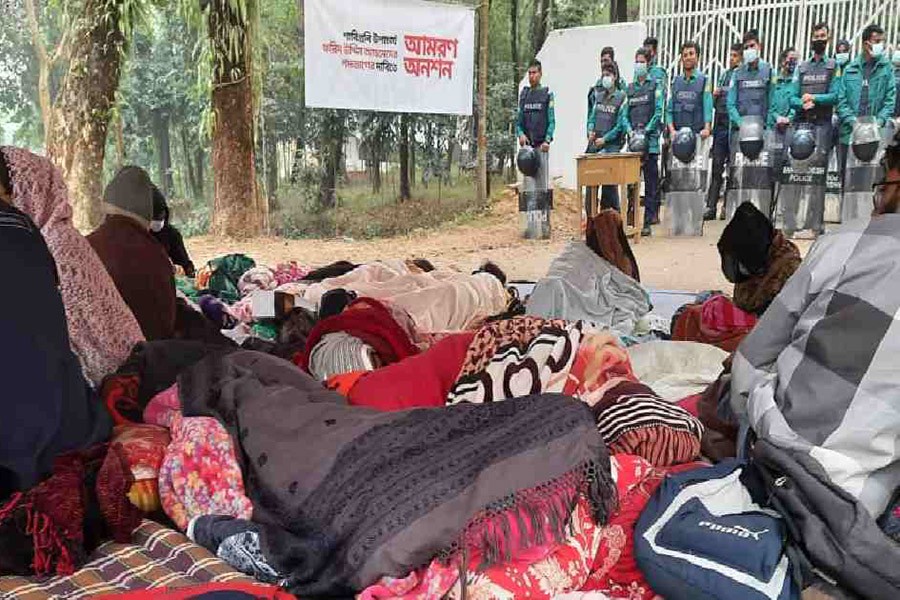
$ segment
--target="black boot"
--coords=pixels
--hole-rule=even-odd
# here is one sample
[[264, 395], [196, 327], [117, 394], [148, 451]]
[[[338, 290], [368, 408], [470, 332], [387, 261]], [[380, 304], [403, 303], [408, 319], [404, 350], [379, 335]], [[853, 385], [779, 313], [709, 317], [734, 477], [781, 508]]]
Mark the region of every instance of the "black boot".
[[704, 214], [703, 219], [705, 221], [714, 221], [716, 218], [716, 207], [711, 207], [713, 208], [708, 208]]

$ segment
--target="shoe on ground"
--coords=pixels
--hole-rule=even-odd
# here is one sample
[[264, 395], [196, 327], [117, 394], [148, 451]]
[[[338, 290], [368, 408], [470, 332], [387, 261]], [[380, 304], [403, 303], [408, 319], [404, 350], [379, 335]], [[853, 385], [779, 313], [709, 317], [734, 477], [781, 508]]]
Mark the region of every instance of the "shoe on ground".
[[641, 231], [641, 236], [644, 237], [648, 237], [652, 235], [652, 230], [650, 225], [644, 225], [644, 226]]
[[713, 209], [709, 209], [704, 213], [703, 220], [706, 221], [714, 221], [716, 218], [716, 212], [715, 208], [711, 208]]

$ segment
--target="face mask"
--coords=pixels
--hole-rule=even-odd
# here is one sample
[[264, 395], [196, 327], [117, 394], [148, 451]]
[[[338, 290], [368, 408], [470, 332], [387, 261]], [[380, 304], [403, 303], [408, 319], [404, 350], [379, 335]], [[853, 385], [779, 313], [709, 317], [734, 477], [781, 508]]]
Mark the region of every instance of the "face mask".
[[613, 77], [608, 75], [604, 75], [601, 80], [602, 86], [607, 90], [613, 89]]
[[812, 49], [815, 54], [819, 55], [824, 54], [827, 46], [827, 40], [814, 40], [811, 44]]
[[162, 230], [166, 222], [162, 220], [154, 220], [150, 222], [150, 230], [154, 232], [158, 232]]
[[648, 71], [646, 63], [634, 63], [634, 73], [636, 77], [643, 77], [647, 75]]
[[883, 43], [877, 43], [871, 45], [871, 53], [873, 57], [877, 58], [882, 56], [884, 52], [884, 47]]
[[892, 57], [892, 62], [894, 66], [900, 66], [900, 50], [894, 50]]
[[797, 65], [797, 61], [790, 61], [786, 62], [786, 72], [789, 74], [793, 74], [795, 70]]
[[759, 57], [759, 51], [755, 48], [746, 48], [743, 52], [743, 57], [745, 62], [750, 63], [755, 62]]
[[843, 66], [849, 62], [849, 53], [843, 52], [845, 53], [838, 53], [834, 56], [836, 61], [839, 66]]

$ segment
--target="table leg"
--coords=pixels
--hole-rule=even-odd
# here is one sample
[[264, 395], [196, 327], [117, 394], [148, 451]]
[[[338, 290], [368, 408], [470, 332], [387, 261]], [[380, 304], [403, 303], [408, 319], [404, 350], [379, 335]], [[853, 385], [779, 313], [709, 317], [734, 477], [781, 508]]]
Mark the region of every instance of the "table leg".
[[632, 188], [632, 194], [631, 203], [634, 209], [634, 216], [635, 230], [637, 234], [635, 237], [635, 244], [640, 243], [641, 235], [640, 233], [643, 226], [645, 207], [642, 207], [640, 201], [640, 180]]

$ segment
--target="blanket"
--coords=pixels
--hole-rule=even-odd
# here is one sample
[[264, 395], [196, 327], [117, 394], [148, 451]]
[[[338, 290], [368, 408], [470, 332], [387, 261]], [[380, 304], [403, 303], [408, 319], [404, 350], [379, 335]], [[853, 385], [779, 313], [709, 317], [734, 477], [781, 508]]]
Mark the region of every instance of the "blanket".
[[[361, 298], [352, 302], [342, 313], [319, 321], [309, 334], [304, 351], [296, 355], [294, 361], [305, 370], [310, 370], [312, 356], [326, 335], [334, 333], [343, 333], [353, 337], [373, 351], [382, 365], [388, 365], [418, 353], [419, 349], [414, 342], [415, 333], [411, 325], [402, 323], [402, 317], [398, 316], [394, 310], [379, 301], [369, 298]], [[322, 380], [336, 372], [323, 373]], [[318, 361], [324, 360], [319, 356]]]
[[523, 350], [514, 345], [500, 347], [483, 370], [461, 376], [448, 394], [448, 403], [491, 403], [527, 395], [552, 392], [578, 398], [592, 408], [599, 429], [608, 447], [642, 456], [658, 467], [693, 460], [699, 452], [702, 424], [684, 410], [661, 399], [648, 388], [638, 383], [627, 355], [614, 336], [607, 332], [597, 332], [590, 324], [575, 322], [562, 327], [544, 326]]
[[125, 360], [134, 344], [144, 340], [139, 324], [124, 302], [107, 270], [88, 242], [76, 229], [72, 222], [72, 210], [62, 175], [49, 160], [21, 148], [0, 147], [8, 164], [13, 184], [13, 205], [29, 216], [39, 228], [56, 263], [60, 281], [59, 285], [66, 314], [72, 349], [79, 358], [87, 378], [96, 386]]
[[577, 498], [588, 498], [595, 521], [604, 524], [615, 501], [608, 456], [588, 409], [576, 401], [556, 395], [535, 396], [504, 403], [386, 413], [347, 405], [341, 396], [326, 389], [287, 362], [256, 352], [241, 352], [201, 362], [178, 378], [184, 416], [214, 416], [224, 424], [234, 440], [265, 556], [276, 571], [287, 575], [288, 590], [299, 595], [350, 595], [386, 576], [402, 576], [439, 555], [452, 562], [473, 549], [480, 549], [488, 565], [549, 539], [561, 539]]
[[325, 335], [311, 351], [309, 361], [309, 373], [321, 381], [326, 380], [335, 375], [359, 371], [371, 371], [379, 366], [379, 359], [372, 347], [361, 340], [344, 332], [333, 332]]
[[609, 328], [620, 334], [631, 334], [637, 320], [650, 311], [649, 296], [639, 283], [601, 258], [582, 242], [572, 242], [551, 264], [547, 275], [537, 283], [526, 305], [527, 314], [542, 317], [589, 321], [602, 328]]
[[46, 579], [28, 578], [16, 576], [0, 577], [0, 597], [18, 600], [50, 600], [56, 598], [76, 600], [132, 590], [157, 589], [163, 586], [173, 587], [193, 585], [211, 582], [252, 582], [250, 578], [239, 573], [201, 547], [192, 543], [182, 534], [145, 519], [135, 531], [131, 544], [108, 542], [97, 548], [83, 567], [73, 574]]
[[900, 215], [891, 214], [845, 225], [835, 233], [822, 237], [737, 352], [733, 361], [730, 405], [737, 417], [747, 421], [759, 437], [778, 447], [789, 460], [820, 476], [858, 501], [875, 519], [884, 511], [900, 482], [900, 370], [896, 369], [900, 338], [896, 317], [900, 309]]
[[636, 378], [651, 388], [663, 399], [673, 402], [701, 393], [719, 377], [724, 359], [729, 355], [722, 350], [710, 345], [690, 342], [666, 341], [653, 341], [630, 347], [628, 353]]
[[439, 341], [425, 352], [371, 372], [357, 373], [350, 376], [340, 376], [329, 379], [328, 388], [340, 391], [348, 400], [351, 405], [366, 406], [384, 411], [390, 411], [417, 408], [439, 407], [444, 405], [448, 394], [455, 381], [474, 335], [470, 332], [451, 335]]
[[777, 231], [768, 251], [766, 268], [763, 273], [736, 284], [734, 290], [734, 304], [743, 310], [758, 315], [762, 315], [800, 265], [801, 261], [799, 250], [793, 242], [785, 237], [781, 231]]
[[304, 298], [318, 305], [326, 291], [341, 288], [354, 291], [358, 296], [384, 300], [404, 309], [411, 315], [417, 328], [424, 332], [459, 331], [470, 329], [479, 324], [486, 318], [504, 311], [508, 303], [508, 295], [499, 279], [490, 274], [482, 272], [471, 275], [440, 269], [425, 273], [411, 271], [403, 261], [387, 261], [363, 265], [342, 276], [324, 280], [320, 283], [311, 285], [305, 292]]
[[733, 352], [757, 323], [757, 317], [740, 309], [727, 297], [720, 295], [715, 295], [703, 302], [684, 306], [673, 316], [672, 341], [690, 341], [713, 345], [727, 352]]

